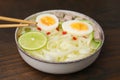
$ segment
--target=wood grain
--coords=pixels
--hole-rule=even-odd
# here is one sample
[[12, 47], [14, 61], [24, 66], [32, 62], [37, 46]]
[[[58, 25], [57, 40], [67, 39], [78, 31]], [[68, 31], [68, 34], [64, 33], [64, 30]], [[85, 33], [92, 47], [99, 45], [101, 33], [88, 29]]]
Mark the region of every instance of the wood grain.
[[[15, 28], [5, 29], [0, 29], [0, 80], [120, 80], [120, 18], [119, 20], [120, 16], [120, 0], [23, 0], [0, 0], [0, 16], [5, 16], [12, 17], [16, 18], [23, 19], [28, 16], [34, 13], [45, 10], [54, 9], [66, 9], [73, 10], [79, 12], [81, 12], [93, 18], [100, 23], [105, 33], [105, 43], [103, 47], [102, 51], [99, 57], [92, 65], [85, 69], [76, 73], [64, 75], [54, 75], [41, 72], [34, 69], [25, 63], [20, 56], [17, 50], [14, 38]], [[0, 22], [1, 23], [5, 23], [7, 22], [1, 21]]]

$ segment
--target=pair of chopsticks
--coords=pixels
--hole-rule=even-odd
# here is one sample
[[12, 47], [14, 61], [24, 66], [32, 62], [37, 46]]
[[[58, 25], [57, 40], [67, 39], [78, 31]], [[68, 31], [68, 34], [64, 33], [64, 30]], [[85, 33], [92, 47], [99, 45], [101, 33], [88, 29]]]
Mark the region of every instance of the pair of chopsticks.
[[29, 26], [31, 24], [35, 24], [33, 25], [37, 24], [37, 23], [33, 21], [29, 21], [20, 19], [12, 18], [1, 16], [0, 15], [0, 20], [14, 22], [18, 22], [22, 24], [0, 24], [0, 28], [7, 28], [18, 27]]

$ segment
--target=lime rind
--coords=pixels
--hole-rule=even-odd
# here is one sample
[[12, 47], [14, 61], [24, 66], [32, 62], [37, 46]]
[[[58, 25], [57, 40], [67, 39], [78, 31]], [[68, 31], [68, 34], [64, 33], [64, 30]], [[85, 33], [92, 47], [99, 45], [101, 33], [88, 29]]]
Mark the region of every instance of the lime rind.
[[41, 48], [45, 46], [47, 42], [47, 38], [46, 37], [43, 33], [39, 32], [27, 32], [29, 33], [25, 33], [19, 37], [18, 42], [20, 46], [24, 49], [31, 50], [36, 50]]

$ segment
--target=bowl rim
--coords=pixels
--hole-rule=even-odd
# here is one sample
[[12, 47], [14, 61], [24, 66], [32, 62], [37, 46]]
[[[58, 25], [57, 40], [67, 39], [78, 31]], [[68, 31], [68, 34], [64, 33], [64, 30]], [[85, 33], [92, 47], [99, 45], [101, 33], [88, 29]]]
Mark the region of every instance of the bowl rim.
[[105, 37], [104, 32], [102, 28], [96, 21], [96, 20], [82, 13], [70, 10], [66, 10], [59, 9], [55, 10], [47, 10], [38, 12], [31, 15], [25, 18], [25, 20], [29, 19], [29, 18], [39, 14], [43, 12], [52, 12], [57, 11], [68, 12], [72, 13], [70, 12], [75, 13], [82, 15], [83, 15], [89, 18], [95, 22], [101, 30], [100, 29], [102, 36], [102, 43], [100, 47], [92, 54], [82, 59], [75, 60], [71, 61], [61, 62], [54, 62], [40, 59], [35, 58], [27, 54], [28, 53], [24, 51], [19, 45], [17, 39], [17, 32], [19, 28], [16, 28], [15, 33], [15, 40], [17, 47], [22, 53], [31, 58], [38, 61], [43, 63], [56, 64], [66, 64], [73, 63], [85, 60], [95, 55], [96, 53], [97, 55], [97, 51], [98, 53], [101, 49], [104, 43]]

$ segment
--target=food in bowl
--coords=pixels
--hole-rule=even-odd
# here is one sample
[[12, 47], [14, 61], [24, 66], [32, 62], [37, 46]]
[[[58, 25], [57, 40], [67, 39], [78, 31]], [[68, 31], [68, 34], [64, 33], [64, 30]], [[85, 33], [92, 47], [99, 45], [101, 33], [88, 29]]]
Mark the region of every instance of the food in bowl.
[[[32, 20], [37, 22], [37, 25], [30, 26], [26, 27], [27, 26], [19, 28], [19, 31], [17, 39], [18, 43], [22, 50], [26, 52], [28, 55], [37, 59], [38, 59], [51, 62], [68, 62], [82, 59], [87, 57], [95, 53], [100, 47], [102, 43], [101, 35], [94, 22], [82, 15], [70, 14], [71, 13], [61, 12], [44, 12], [28, 20]], [[96, 34], [97, 36], [97, 37], [95, 36]]]
[[104, 35], [103, 31], [101, 27], [96, 21], [89, 17], [81, 13], [75, 12], [76, 11], [62, 10], [49, 10], [47, 11], [39, 12], [32, 15], [26, 18], [25, 20], [36, 21], [37, 23], [37, 25], [31, 25], [27, 27], [25, 26], [26, 27], [17, 28], [15, 34], [15, 39], [17, 46], [19, 52], [24, 61], [34, 68], [40, 71], [41, 71], [54, 74], [66, 74], [76, 72], [81, 70], [87, 67], [95, 61], [99, 54], [104, 41]]

